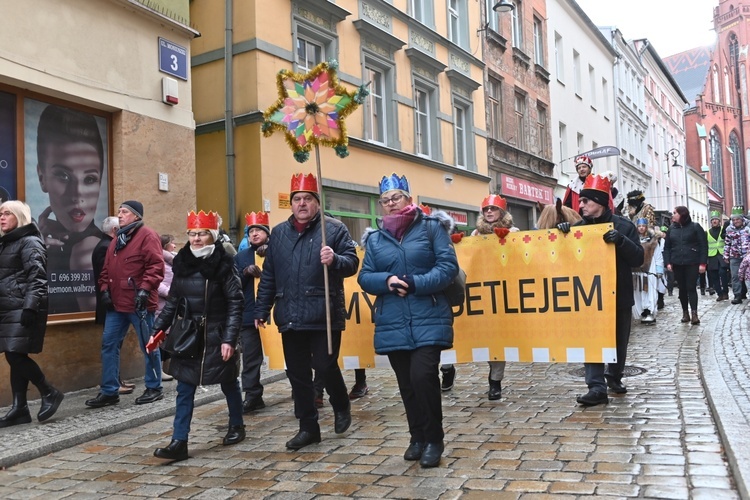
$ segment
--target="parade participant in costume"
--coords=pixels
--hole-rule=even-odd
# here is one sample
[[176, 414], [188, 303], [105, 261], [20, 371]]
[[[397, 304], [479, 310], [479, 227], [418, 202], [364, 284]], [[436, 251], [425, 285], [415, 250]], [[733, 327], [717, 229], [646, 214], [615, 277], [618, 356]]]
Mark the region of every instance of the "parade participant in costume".
[[442, 350], [451, 348], [453, 344], [453, 311], [443, 290], [453, 281], [459, 270], [456, 254], [448, 231], [435, 217], [428, 217], [413, 203], [407, 178], [393, 174], [381, 179], [379, 185], [380, 201], [384, 214], [379, 229], [370, 233], [365, 242], [365, 257], [358, 279], [359, 284], [366, 293], [376, 296], [376, 304], [374, 345], [376, 354], [387, 355], [396, 376], [409, 427], [410, 443], [404, 455], [404, 460], [419, 460], [422, 467], [434, 467], [439, 464], [444, 448], [444, 436], [440, 379], [438, 369]]
[[730, 269], [728, 264], [724, 259], [725, 232], [721, 222], [721, 213], [718, 211], [711, 211], [711, 226], [707, 232], [708, 249], [707, 270], [709, 285], [717, 294], [717, 301], [728, 300], [728, 288], [731, 281]]
[[[698, 224], [692, 221], [687, 207], [677, 206], [672, 217], [672, 223], [665, 239], [663, 259], [667, 269], [673, 271], [675, 280], [679, 289], [679, 297], [683, 312], [682, 323], [689, 323], [696, 325], [700, 323], [697, 311], [698, 301], [696, 286], [699, 273], [704, 273], [706, 268], [707, 252], [707, 240], [704, 229]], [[688, 315], [688, 305], [693, 313]]]
[[642, 191], [638, 190], [634, 190], [627, 193], [628, 214], [631, 221], [635, 222], [639, 219], [645, 218], [648, 222], [649, 229], [654, 230], [656, 227], [656, 223], [654, 211], [652, 206], [645, 202], [645, 197]]
[[587, 177], [592, 173], [593, 163], [591, 159], [585, 155], [580, 155], [575, 158], [575, 167], [578, 177], [573, 178], [570, 182], [565, 192], [563, 199], [563, 205], [578, 211], [579, 205], [579, 198], [581, 190]]
[[244, 297], [244, 309], [240, 336], [242, 344], [242, 355], [243, 365], [241, 379], [245, 398], [243, 404], [243, 414], [266, 407], [262, 397], [264, 389], [260, 382], [261, 368], [263, 361], [263, 349], [259, 330], [255, 327], [253, 314], [255, 306], [255, 282], [261, 275], [261, 269], [256, 263], [256, 254], [261, 257], [265, 255], [270, 234], [269, 214], [265, 212], [252, 212], [245, 215], [249, 247], [239, 251], [234, 258], [234, 264], [238, 274], [241, 278]]
[[[346, 315], [343, 279], [357, 273], [359, 262], [354, 243], [345, 225], [339, 221], [323, 214], [320, 208], [318, 181], [313, 174], [292, 176], [290, 193], [292, 216], [272, 229], [257, 295], [254, 315], [256, 327], [264, 327], [273, 305], [275, 323], [280, 331], [288, 377], [292, 385], [295, 412], [300, 424], [299, 433], [286, 443], [287, 448], [295, 450], [321, 441], [312, 372], [313, 368], [322, 377], [334, 411], [334, 429], [337, 434], [345, 432], [351, 424], [350, 402], [338, 362], [342, 331], [345, 327]], [[327, 325], [325, 301], [324, 266], [328, 266], [332, 354], [328, 353]], [[326, 246], [322, 244], [321, 220], [325, 221]]]
[[654, 324], [657, 309], [658, 293], [658, 282], [663, 276], [663, 263], [661, 247], [659, 243], [659, 239], [649, 227], [648, 219], [642, 218], [635, 222], [641, 245], [644, 251], [644, 263], [639, 267], [633, 269], [634, 302], [633, 309], [633, 317], [645, 324]]
[[743, 208], [739, 206], [737, 207], [732, 207], [730, 218], [731, 223], [726, 227], [725, 235], [724, 256], [724, 260], [729, 266], [730, 270], [733, 295], [732, 304], [741, 304], [745, 297], [743, 289], [744, 285], [742, 281], [739, 277], [739, 267], [744, 257], [750, 248], [750, 228], [745, 220], [743, 216]]
[[[484, 198], [481, 204], [481, 214], [477, 217], [476, 228], [472, 233], [472, 236], [479, 235], [493, 234], [496, 228], [503, 228], [513, 232], [519, 229], [513, 226], [513, 220], [511, 215], [507, 210], [507, 203], [505, 199], [497, 195], [493, 194]], [[504, 376], [506, 361], [489, 361], [490, 371], [488, 379], [489, 385], [488, 400], [497, 400], [501, 398], [502, 382]]]
[[53, 417], [65, 395], [50, 385], [37, 363], [28, 355], [42, 352], [47, 322], [47, 282], [46, 251], [40, 231], [32, 219], [29, 206], [24, 202], [13, 200], [0, 204], [0, 352], [4, 353], [9, 366], [10, 384], [13, 396], [13, 402], [10, 411], [0, 419], [0, 427], [7, 427], [32, 422], [27, 400], [29, 381], [39, 389], [41, 396], [41, 407], [36, 418], [41, 422]]
[[[198, 386], [220, 384], [226, 399], [229, 412], [229, 428], [221, 444], [230, 446], [245, 439], [245, 428], [242, 415], [242, 396], [237, 378], [239, 359], [236, 351], [242, 319], [243, 297], [239, 276], [235, 270], [233, 258], [227, 254], [219, 236], [218, 213], [201, 211], [197, 214], [192, 211], [187, 215], [187, 230], [188, 242], [173, 259], [173, 278], [167, 301], [153, 328], [153, 333], [168, 330], [187, 302], [186, 308], [194, 318], [205, 318], [201, 333], [204, 337], [203, 347], [200, 354], [193, 358], [174, 355], [171, 359], [170, 370], [177, 383], [177, 396], [172, 439], [169, 445], [154, 451], [154, 456], [175, 461], [188, 459], [188, 439], [195, 401], [195, 393]], [[162, 346], [169, 350], [170, 343], [168, 338]], [[149, 341], [154, 342], [153, 334]]]
[[[580, 195], [579, 203], [583, 219], [574, 225], [600, 224], [611, 223], [615, 227], [603, 235], [604, 241], [615, 246], [616, 264], [616, 310], [615, 321], [617, 362], [608, 364], [605, 370], [604, 363], [585, 363], [585, 378], [589, 389], [588, 393], [577, 398], [578, 403], [585, 406], [591, 406], [608, 403], [607, 387], [617, 394], [624, 394], [628, 390], [622, 383], [631, 327], [631, 309], [634, 302], [631, 268], [639, 267], [643, 264], [644, 252], [633, 224], [623, 217], [613, 214], [608, 207], [611, 201], [611, 186], [608, 178], [593, 174], [586, 181]], [[562, 223], [557, 226], [564, 232], [571, 230], [568, 223]]]

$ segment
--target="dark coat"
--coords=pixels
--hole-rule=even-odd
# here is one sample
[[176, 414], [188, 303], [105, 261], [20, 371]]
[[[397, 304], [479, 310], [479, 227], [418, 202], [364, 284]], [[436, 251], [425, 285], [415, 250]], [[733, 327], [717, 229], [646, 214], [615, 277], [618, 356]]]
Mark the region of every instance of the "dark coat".
[[254, 325], [254, 318], [253, 314], [255, 305], [255, 278], [252, 276], [245, 276], [243, 270], [249, 266], [255, 265], [256, 248], [250, 245], [247, 248], [240, 250], [234, 258], [234, 263], [235, 269], [241, 280], [244, 297], [243, 322], [243, 326], [250, 325]]
[[[358, 282], [364, 291], [375, 296], [373, 319], [375, 323], [374, 347], [377, 355], [402, 350], [410, 351], [427, 346], [453, 347], [453, 318], [452, 309], [443, 291], [454, 279], [459, 269], [456, 253], [447, 230], [437, 218], [425, 216], [419, 209], [416, 218], [399, 241], [386, 230], [377, 230], [368, 234], [365, 245], [365, 255]], [[387, 279], [393, 275], [399, 276], [408, 275], [414, 278], [415, 292], [402, 297], [388, 288]]]
[[[227, 254], [221, 243], [215, 243], [213, 253], [205, 259], [195, 257], [192, 253], [188, 242], [176, 255], [173, 262], [173, 278], [166, 304], [154, 325], [154, 332], [168, 329], [172, 324], [179, 301], [183, 297], [187, 299], [192, 316], [198, 318], [205, 315], [207, 319], [203, 356], [197, 359], [182, 359], [171, 357], [170, 373], [178, 380], [195, 385], [207, 385], [230, 381], [238, 377], [239, 371], [239, 355], [237, 351], [229, 361], [224, 362], [221, 355], [221, 344], [227, 343], [236, 348], [242, 321], [243, 297], [240, 280], [234, 268], [232, 257]], [[208, 304], [204, 301], [207, 294]], [[209, 289], [206, 294], [206, 283]]]
[[[32, 223], [12, 230], [0, 237], [0, 352], [37, 353], [42, 352], [48, 312], [47, 267], [47, 255], [41, 234], [36, 224]], [[25, 308], [36, 312], [35, 324], [26, 328], [20, 324], [21, 313]]]
[[[254, 318], [267, 321], [271, 308], [275, 303], [273, 319], [280, 332], [292, 330], [326, 330], [326, 317], [324, 297], [324, 267], [319, 260], [322, 242], [319, 211], [302, 233], [298, 233], [293, 223], [293, 217], [273, 228], [269, 241], [257, 294]], [[337, 331], [345, 330], [345, 301], [343, 279], [357, 273], [359, 262], [354, 243], [345, 225], [332, 217], [326, 217], [326, 243], [335, 252], [334, 260], [328, 271], [331, 308], [331, 329]]]
[[612, 223], [615, 229], [625, 237], [621, 244], [615, 247], [616, 257], [616, 307], [620, 309], [631, 308], [634, 304], [632, 268], [638, 268], [644, 264], [644, 251], [634, 224], [629, 220], [621, 216], [615, 215], [607, 208], [599, 218], [584, 218], [574, 224], [574, 226], [594, 224]]
[[[103, 268], [108, 248], [113, 239], [110, 235], [104, 235], [95, 247], [92, 253], [92, 266], [94, 278], [94, 282], [98, 284], [99, 277]], [[101, 302], [101, 292], [98, 285], [96, 287], [96, 301], [95, 324], [104, 325], [106, 316], [107, 309]]]
[[708, 247], [706, 234], [703, 228], [697, 223], [690, 221], [683, 225], [676, 223], [672, 223], [666, 236], [664, 244], [663, 256], [665, 267], [669, 264], [674, 265], [691, 265], [706, 264], [707, 260]]

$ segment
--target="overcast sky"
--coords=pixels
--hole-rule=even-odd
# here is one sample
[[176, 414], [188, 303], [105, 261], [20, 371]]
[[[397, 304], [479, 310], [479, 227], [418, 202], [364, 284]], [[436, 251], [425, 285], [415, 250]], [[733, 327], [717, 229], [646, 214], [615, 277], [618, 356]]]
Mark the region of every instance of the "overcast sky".
[[575, 0], [596, 26], [616, 26], [627, 40], [633, 39], [648, 38], [658, 53], [663, 58], [692, 48], [712, 45], [715, 39], [713, 28], [713, 8], [718, 5], [718, 0]]

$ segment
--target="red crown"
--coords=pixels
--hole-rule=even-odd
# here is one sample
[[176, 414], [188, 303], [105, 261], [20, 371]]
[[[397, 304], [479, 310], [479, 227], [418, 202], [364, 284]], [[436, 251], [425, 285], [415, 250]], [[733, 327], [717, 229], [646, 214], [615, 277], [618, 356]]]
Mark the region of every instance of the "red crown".
[[583, 189], [589, 189], [601, 191], [606, 193], [610, 196], [611, 190], [611, 184], [608, 178], [597, 174], [593, 174], [588, 176], [584, 182]]
[[267, 212], [258, 211], [260, 212], [252, 212], [245, 215], [246, 224], [249, 226], [269, 226], [269, 216]]
[[197, 230], [203, 229], [204, 230], [219, 230], [219, 217], [218, 213], [211, 211], [207, 213], [202, 210], [196, 214], [195, 211], [190, 211], [187, 216], [187, 229], [190, 230], [194, 229]]
[[422, 204], [420, 204], [419, 207], [423, 214], [427, 215], [431, 215], [431, 209], [429, 206]]
[[499, 195], [492, 194], [484, 198], [481, 205], [482, 209], [489, 206], [493, 206], [507, 210], [507, 201]]
[[590, 157], [586, 155], [580, 155], [575, 158], [575, 165], [578, 166], [579, 164], [583, 164], [587, 165], [590, 169], [593, 167], [593, 163]]
[[318, 185], [316, 177], [311, 173], [304, 175], [301, 173], [297, 173], [292, 176], [290, 193], [300, 192], [309, 192], [318, 194]]

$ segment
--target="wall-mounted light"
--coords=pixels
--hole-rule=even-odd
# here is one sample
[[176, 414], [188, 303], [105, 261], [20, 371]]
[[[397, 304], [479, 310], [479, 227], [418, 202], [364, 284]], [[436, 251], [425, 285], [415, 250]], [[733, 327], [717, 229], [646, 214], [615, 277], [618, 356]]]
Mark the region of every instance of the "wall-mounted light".
[[501, 0], [503, 1], [498, 2], [493, 6], [492, 10], [498, 12], [507, 12], [511, 11], [515, 9], [515, 5], [512, 3], [505, 0]]
[[677, 163], [677, 159], [680, 155], [679, 151], [675, 148], [671, 148], [665, 155], [666, 156], [667, 168], [667, 175], [669, 178], [670, 172], [670, 166], [669, 161], [671, 156], [672, 161], [671, 168], [679, 167], [683, 167]]

